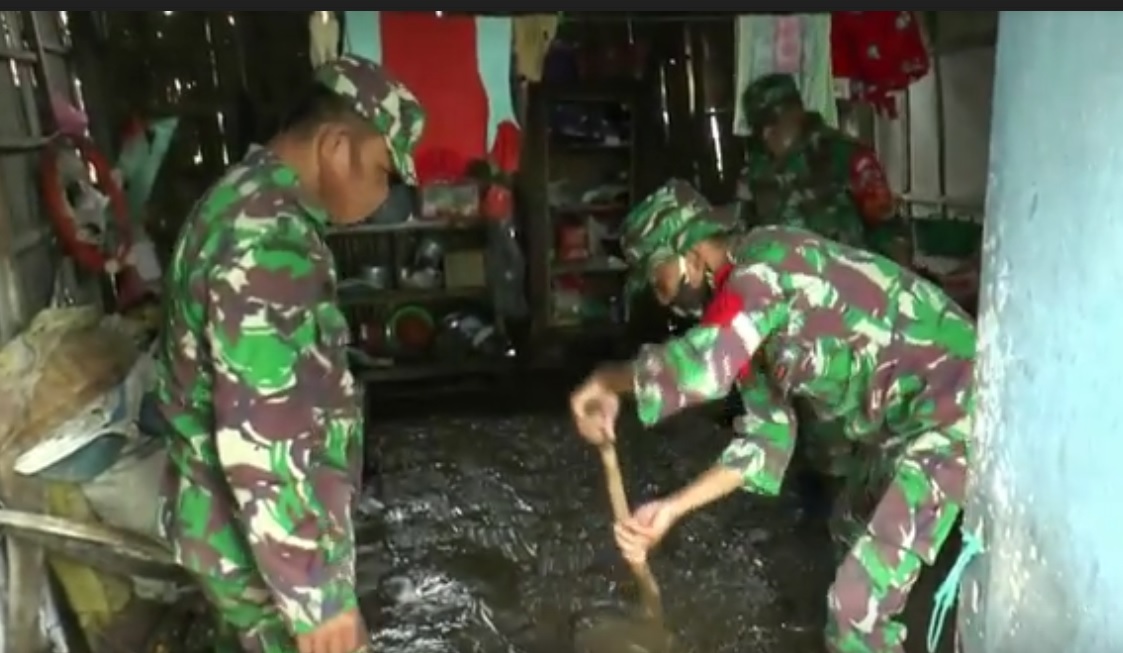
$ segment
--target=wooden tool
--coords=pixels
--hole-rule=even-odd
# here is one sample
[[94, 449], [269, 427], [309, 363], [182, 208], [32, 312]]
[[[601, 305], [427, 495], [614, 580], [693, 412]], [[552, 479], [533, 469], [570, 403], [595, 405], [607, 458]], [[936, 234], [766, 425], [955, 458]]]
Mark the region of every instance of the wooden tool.
[[[620, 522], [630, 517], [630, 512], [615, 447], [611, 441], [606, 441], [599, 449], [605, 474], [605, 479], [615, 521]], [[663, 614], [660, 591], [656, 580], [646, 562], [628, 563], [637, 582], [642, 606], [650, 619], [661, 629], [663, 628]]]

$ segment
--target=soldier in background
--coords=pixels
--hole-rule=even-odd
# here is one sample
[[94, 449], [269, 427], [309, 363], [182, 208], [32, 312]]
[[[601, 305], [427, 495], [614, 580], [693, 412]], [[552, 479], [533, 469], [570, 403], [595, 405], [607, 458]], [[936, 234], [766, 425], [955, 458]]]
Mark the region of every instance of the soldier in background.
[[881, 493], [842, 560], [828, 595], [827, 647], [835, 653], [902, 653], [906, 629], [896, 619], [923, 567], [932, 564], [958, 519], [964, 498], [974, 400], [975, 329], [966, 315], [934, 285], [883, 257], [791, 227], [772, 226], [736, 235], [732, 211], [716, 210], [685, 182], [672, 181], [635, 207], [624, 222], [622, 240], [634, 287], [651, 284], [660, 303], [702, 313], [701, 323], [680, 337], [645, 347], [633, 362], [604, 365], [571, 395], [571, 409], [580, 434], [595, 445], [613, 437], [620, 395], [634, 393], [640, 422], [650, 426], [690, 406], [721, 399], [736, 386], [745, 408], [734, 426], [735, 436], [713, 467], [673, 495], [642, 506], [615, 528], [617, 543], [628, 560], [641, 560], [682, 517], [740, 489], [769, 496], [778, 494], [797, 442], [797, 420], [790, 401], [804, 398], [821, 418], [836, 420], [840, 428], [818, 432], [814, 436], [864, 444], [870, 454], [864, 463], [887, 471]]
[[[744, 221], [753, 225], [782, 225], [800, 227], [845, 244], [882, 254], [907, 267], [912, 265], [912, 243], [905, 224], [896, 214], [896, 207], [886, 175], [873, 150], [839, 130], [827, 126], [818, 113], [806, 111], [793, 77], [780, 73], [761, 76], [747, 87], [741, 99], [752, 133], [747, 144], [745, 164], [736, 190]], [[867, 490], [879, 480], [859, 481], [848, 467], [861, 466], [865, 451], [820, 431], [837, 430], [841, 425], [820, 421], [806, 403], [798, 400], [795, 404], [802, 429], [808, 436], [800, 447], [799, 465], [809, 465], [810, 474], [800, 475], [802, 485], [814, 494], [834, 495], [831, 512], [832, 536], [843, 551], [848, 545], [846, 532], [856, 528], [852, 507], [872, 499]], [[817, 443], [834, 441], [841, 451], [822, 451]], [[804, 497], [814, 504], [821, 502], [818, 496]]]
[[355, 591], [355, 548], [351, 514], [362, 465], [362, 413], [346, 357], [349, 328], [335, 301], [335, 266], [324, 237], [329, 224], [352, 224], [371, 214], [387, 197], [391, 171], [414, 183], [412, 152], [421, 135], [425, 116], [413, 95], [376, 63], [346, 56], [317, 68], [316, 81], [276, 138], [235, 165], [202, 197], [183, 225], [169, 270], [163, 333], [157, 351], [157, 398], [171, 431], [162, 523], [178, 560], [196, 579], [228, 630], [236, 634], [247, 653], [354, 653], [369, 644]]
[[903, 265], [910, 265], [911, 249], [907, 232], [896, 215], [894, 199], [885, 174], [874, 151], [839, 130], [827, 126], [818, 113], [806, 111], [794, 79], [790, 75], [777, 73], [760, 77], [747, 87], [741, 99], [752, 132], [747, 145], [745, 164], [738, 182], [737, 197], [742, 204], [744, 220], [755, 225], [783, 225], [801, 227], [833, 240], [886, 255]]

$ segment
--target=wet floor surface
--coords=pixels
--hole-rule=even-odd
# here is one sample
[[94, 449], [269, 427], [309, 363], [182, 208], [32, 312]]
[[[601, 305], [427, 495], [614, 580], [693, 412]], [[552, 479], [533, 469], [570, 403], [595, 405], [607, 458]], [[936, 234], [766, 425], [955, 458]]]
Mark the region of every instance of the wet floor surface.
[[[374, 421], [381, 438], [380, 501], [368, 501], [360, 539], [360, 583], [366, 614], [378, 632], [375, 650], [419, 653], [465, 651], [500, 652], [572, 651], [573, 618], [590, 610], [627, 607], [634, 602], [634, 588], [611, 540], [610, 513], [597, 452], [580, 442], [560, 410], [512, 417], [447, 415]], [[776, 500], [741, 495], [685, 520], [652, 558], [653, 569], [662, 586], [668, 623], [675, 633], [679, 651], [793, 653], [820, 651], [823, 598], [832, 572], [826, 534], [803, 514], [800, 498], [790, 493]], [[686, 415], [650, 432], [623, 425], [620, 448], [621, 461], [632, 504], [669, 493], [707, 467], [727, 440], [729, 434], [706, 415]]]
[[[376, 496], [364, 502], [360, 541], [359, 580], [364, 610], [376, 634], [376, 650], [391, 653], [571, 653], [575, 617], [636, 606], [635, 587], [611, 539], [611, 516], [598, 454], [575, 435], [562, 406], [571, 382], [553, 377], [548, 384], [474, 385], [476, 392], [433, 401], [412, 401], [383, 396], [368, 410], [370, 431], [381, 443], [367, 448], [377, 473]], [[677, 653], [821, 653], [826, 594], [835, 567], [825, 525], [830, 498], [810, 492], [798, 468], [789, 471], [781, 498], [736, 495], [683, 520], [651, 558], [652, 568], [661, 585], [669, 627], [675, 632]], [[618, 427], [621, 466], [632, 505], [672, 492], [710, 465], [731, 435], [718, 421], [719, 408], [676, 417], [646, 432], [626, 416]], [[922, 653], [934, 593], [958, 552], [953, 541], [913, 590], [905, 619], [910, 632], [907, 653]], [[952, 653], [952, 614], [935, 653]]]

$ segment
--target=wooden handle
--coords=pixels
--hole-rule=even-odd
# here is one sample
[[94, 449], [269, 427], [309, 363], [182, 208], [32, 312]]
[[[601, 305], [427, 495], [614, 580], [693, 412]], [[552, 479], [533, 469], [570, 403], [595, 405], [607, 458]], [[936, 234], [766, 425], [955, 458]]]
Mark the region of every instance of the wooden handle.
[[[608, 442], [599, 447], [602, 463], [604, 468], [606, 485], [615, 522], [619, 522], [629, 518], [630, 512], [614, 443]], [[642, 605], [650, 618], [661, 624], [663, 619], [660, 591], [656, 580], [646, 562], [628, 563], [638, 584]]]

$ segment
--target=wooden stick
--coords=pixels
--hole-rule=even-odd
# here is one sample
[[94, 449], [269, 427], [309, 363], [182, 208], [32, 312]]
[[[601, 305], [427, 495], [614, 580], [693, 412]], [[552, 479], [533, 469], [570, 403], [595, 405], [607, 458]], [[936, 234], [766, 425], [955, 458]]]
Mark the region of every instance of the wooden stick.
[[[605, 474], [605, 480], [615, 522], [620, 522], [630, 517], [630, 512], [615, 447], [612, 442], [605, 442], [599, 449]], [[658, 623], [661, 628], [663, 621], [663, 614], [659, 587], [655, 578], [646, 562], [628, 563], [639, 587], [641, 602], [649, 618]]]

